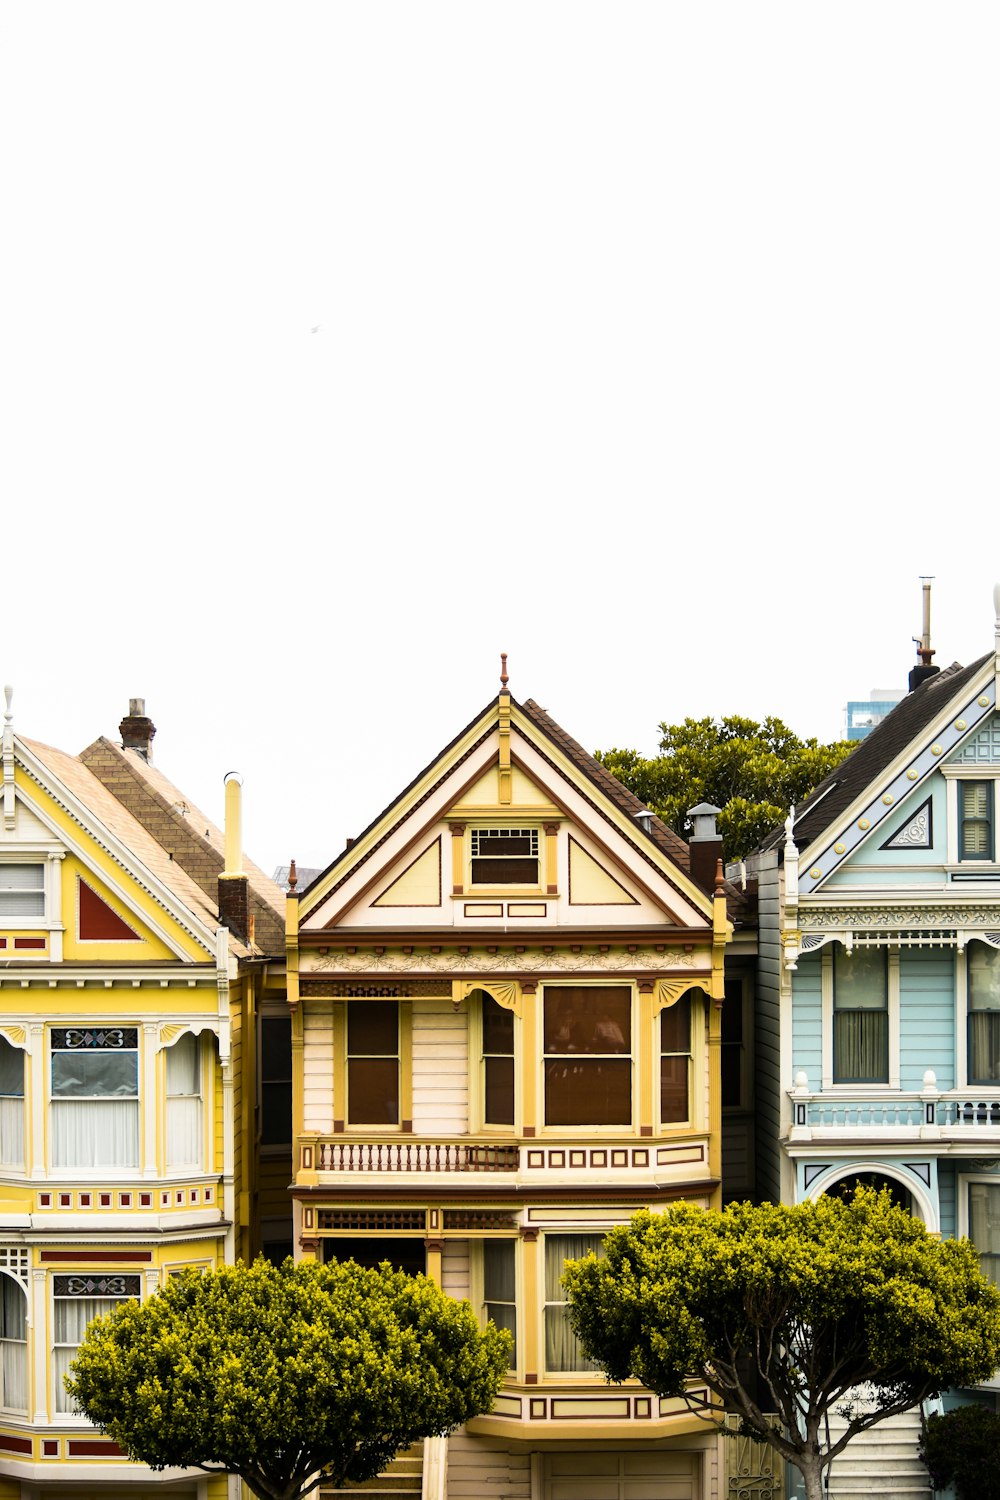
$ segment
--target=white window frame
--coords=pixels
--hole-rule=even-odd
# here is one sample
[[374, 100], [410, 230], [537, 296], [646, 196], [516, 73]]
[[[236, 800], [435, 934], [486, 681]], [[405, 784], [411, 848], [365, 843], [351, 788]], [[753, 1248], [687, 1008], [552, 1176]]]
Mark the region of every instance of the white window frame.
[[[21, 1128], [21, 1156], [19, 1162], [0, 1160], [0, 1171], [8, 1175], [25, 1175], [27, 1170], [28, 1112], [28, 1099], [29, 1073], [28, 1062], [29, 1054], [25, 1047], [11, 1041], [9, 1037], [0, 1032], [0, 1038], [16, 1053], [20, 1054], [22, 1061]], [[5, 1099], [16, 1099], [17, 1095], [1, 1095]], [[0, 1132], [0, 1140], [5, 1139], [7, 1134]]]
[[[956, 951], [955, 969], [956, 1007], [955, 1041], [956, 1045], [956, 1085], [963, 1090], [974, 1089], [977, 1093], [981, 1092], [987, 1097], [1000, 1092], [1000, 1080], [993, 1083], [971, 1082], [969, 1076], [968, 1027], [969, 1016], [968, 993], [968, 965], [969, 947], [972, 941], [982, 941], [982, 933], [972, 931], [959, 934], [959, 946]], [[991, 944], [983, 945], [992, 949]]]
[[[203, 1044], [203, 1034], [185, 1030], [163, 1049], [164, 1151], [164, 1165], [166, 1173], [171, 1176], [180, 1175], [203, 1174], [206, 1169], [206, 1120], [211, 1118], [212, 1101], [209, 1095], [206, 1050]], [[172, 1162], [170, 1149], [171, 1133], [171, 1099], [198, 1099], [198, 1134], [199, 1146], [198, 1161], [193, 1163]], [[175, 1048], [185, 1042], [190, 1036], [195, 1049], [197, 1078], [199, 1089], [198, 1095], [171, 1094], [169, 1084], [169, 1058]]]
[[[516, 821], [472, 822], [468, 832], [467, 876], [465, 890], [467, 896], [496, 891], [512, 891], [520, 894], [542, 892], [544, 880], [543, 871], [546, 852], [546, 840], [540, 825], [528, 819]], [[533, 844], [536, 873], [535, 880], [475, 882], [473, 876], [476, 859], [499, 856], [480, 856], [475, 852], [478, 836], [510, 836], [515, 835], [529, 835]], [[511, 857], [532, 858], [528, 855]]]
[[8, 1267], [3, 1267], [0, 1274], [17, 1287], [24, 1300], [25, 1337], [22, 1341], [6, 1338], [0, 1339], [0, 1345], [15, 1344], [23, 1347], [25, 1368], [25, 1405], [15, 1406], [8, 1403], [7, 1398], [6, 1383], [0, 1371], [0, 1410], [5, 1414], [27, 1415], [30, 1408], [31, 1390], [31, 1363], [29, 1355], [31, 1340], [31, 1314], [28, 1290], [18, 1276]]
[[[136, 1023], [120, 1023], [116, 1020], [109, 1022], [96, 1022], [78, 1027], [50, 1027], [46, 1048], [46, 1092], [49, 1132], [49, 1152], [51, 1168], [54, 1172], [86, 1178], [125, 1176], [132, 1176], [141, 1171], [143, 1158], [143, 1042], [142, 1034], [143, 1028]], [[67, 1055], [67, 1049], [56, 1049], [53, 1045], [53, 1032], [57, 1030], [73, 1031], [102, 1030], [127, 1032], [137, 1032], [135, 1048], [121, 1047], [120, 1052], [136, 1052], [136, 1095], [104, 1096], [80, 1095], [76, 1102], [97, 1104], [113, 1099], [134, 1100], [136, 1124], [136, 1148], [134, 1161], [120, 1164], [74, 1164], [57, 1162], [55, 1144], [55, 1111], [59, 1104], [73, 1100], [75, 1095], [58, 1096], [53, 1093], [53, 1058], [60, 1053]]]
[[[1000, 861], [998, 849], [998, 826], [1000, 815], [998, 776], [991, 773], [991, 767], [987, 764], [950, 765], [940, 767], [942, 776], [945, 780], [947, 813], [946, 824], [946, 858], [948, 871], [968, 874], [976, 869], [986, 870]], [[991, 858], [980, 860], [960, 859], [959, 829], [960, 821], [958, 781], [993, 782], [993, 848]]]
[[[63, 955], [62, 890], [61, 882], [62, 864], [66, 850], [43, 844], [23, 844], [0, 853], [0, 864], [7, 866], [42, 866], [43, 913], [39, 916], [0, 918], [0, 927], [6, 931], [47, 932], [49, 937], [47, 950], [16, 950], [17, 961], [61, 962]], [[9, 959], [14, 956], [15, 950], [7, 949], [3, 955]]]
[[822, 1089], [845, 1094], [866, 1097], [900, 1090], [900, 949], [883, 944], [857, 944], [848, 949], [846, 945], [841, 945], [845, 952], [853, 951], [854, 947], [878, 947], [887, 952], [888, 1068], [888, 1083], [835, 1083], [833, 1052], [834, 1010], [834, 945], [826, 944], [821, 953], [821, 1011]]

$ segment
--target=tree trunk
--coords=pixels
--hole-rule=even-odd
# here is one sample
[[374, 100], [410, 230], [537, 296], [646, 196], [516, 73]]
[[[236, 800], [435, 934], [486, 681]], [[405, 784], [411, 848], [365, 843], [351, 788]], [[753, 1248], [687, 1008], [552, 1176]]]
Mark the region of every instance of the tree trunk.
[[806, 1500], [824, 1500], [822, 1477], [822, 1468], [817, 1454], [803, 1454], [797, 1459], [792, 1461], [802, 1474], [805, 1484]]

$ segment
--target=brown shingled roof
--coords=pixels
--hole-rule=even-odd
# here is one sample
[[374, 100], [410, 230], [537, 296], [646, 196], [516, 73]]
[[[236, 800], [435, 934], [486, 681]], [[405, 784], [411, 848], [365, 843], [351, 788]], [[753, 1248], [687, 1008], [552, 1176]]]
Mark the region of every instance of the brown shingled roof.
[[[797, 847], [802, 851], [829, 829], [855, 800], [946, 707], [949, 701], [966, 690], [992, 656], [989, 652], [965, 668], [956, 663], [929, 678], [903, 698], [857, 746], [838, 767], [819, 783], [797, 813], [794, 834]], [[761, 844], [761, 850], [778, 849], [784, 842], [783, 827], [774, 830]]]

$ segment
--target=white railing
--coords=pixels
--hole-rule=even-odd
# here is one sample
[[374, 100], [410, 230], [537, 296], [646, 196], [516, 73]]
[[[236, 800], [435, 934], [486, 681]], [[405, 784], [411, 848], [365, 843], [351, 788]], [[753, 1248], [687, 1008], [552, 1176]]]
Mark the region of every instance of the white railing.
[[869, 1097], [840, 1097], [831, 1093], [814, 1093], [809, 1088], [807, 1076], [800, 1071], [789, 1094], [792, 1106], [792, 1132], [796, 1132], [907, 1131], [935, 1132], [1000, 1131], [1000, 1093], [985, 1098], [976, 1090], [954, 1090], [944, 1094], [938, 1090], [933, 1069], [924, 1074], [922, 1091], [891, 1094], [882, 1091]]

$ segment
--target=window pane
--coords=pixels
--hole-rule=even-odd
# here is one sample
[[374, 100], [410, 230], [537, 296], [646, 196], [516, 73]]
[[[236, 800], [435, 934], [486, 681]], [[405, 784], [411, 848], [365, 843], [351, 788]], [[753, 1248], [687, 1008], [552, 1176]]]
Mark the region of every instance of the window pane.
[[534, 858], [516, 859], [518, 858], [477, 858], [472, 861], [471, 878], [473, 884], [501, 885], [506, 884], [523, 884], [536, 885], [538, 881], [538, 861]]
[[171, 1096], [201, 1096], [200, 1075], [197, 1037], [188, 1032], [166, 1050], [166, 1067], [167, 1093]]
[[993, 810], [993, 784], [985, 781], [959, 782], [961, 816], [960, 839], [960, 857], [974, 859], [992, 859], [993, 851], [992, 818]]
[[537, 851], [537, 836], [533, 837], [529, 830], [519, 831], [479, 831], [476, 840], [476, 856], [498, 857], [517, 856], [533, 857]]
[[661, 1120], [665, 1123], [686, 1121], [689, 1117], [688, 1091], [689, 1059], [685, 1054], [661, 1057]]
[[120, 1052], [95, 1050], [86, 1052], [61, 1051], [52, 1053], [52, 1092], [54, 1097], [96, 1097], [135, 1096], [137, 1092], [137, 1053], [132, 1051]]
[[981, 942], [974, 941], [969, 944], [967, 955], [968, 992], [968, 1005], [971, 1010], [1000, 1008], [1000, 952]]
[[690, 1049], [690, 995], [685, 995], [673, 1005], [661, 1011], [661, 1053], [688, 1053]]
[[348, 1053], [354, 1055], [396, 1056], [398, 1052], [398, 1002], [390, 1000], [354, 1002], [348, 1003]]
[[860, 1010], [834, 1012], [834, 1061], [835, 1081], [888, 1083], [888, 1015], [886, 1011]]
[[15, 890], [43, 890], [44, 874], [42, 864], [14, 864], [0, 863], [0, 894]]
[[479, 991], [482, 999], [483, 1049], [485, 1054], [513, 1055], [514, 1047], [514, 1015], [512, 1011], [501, 1007], [486, 991]]
[[885, 951], [877, 949], [861, 949], [849, 954], [837, 948], [834, 954], [834, 1004], [838, 1009], [883, 1008], [887, 1005], [887, 968]]
[[547, 1125], [565, 1126], [584, 1125], [627, 1125], [631, 1123], [631, 1060], [619, 1061], [576, 1058], [571, 1061], [555, 1061], [547, 1063], [545, 1071], [545, 1119]]
[[513, 1241], [493, 1240], [484, 1240], [483, 1245], [484, 1283], [484, 1293], [487, 1301], [515, 1302], [515, 1245]]
[[545, 1240], [545, 1291], [546, 1305], [544, 1311], [545, 1341], [545, 1366], [547, 1371], [562, 1372], [592, 1371], [600, 1367], [585, 1359], [570, 1327], [565, 1304], [565, 1290], [560, 1284], [566, 1260], [580, 1258], [592, 1251], [599, 1256], [603, 1254], [603, 1236], [579, 1235], [546, 1235]]
[[261, 1145], [286, 1145], [292, 1142], [292, 1083], [265, 1082], [262, 1088], [261, 1105]]
[[287, 1082], [292, 1078], [291, 1021], [281, 1018], [261, 1020], [261, 1075], [264, 1082], [273, 1080]]
[[989, 1083], [1000, 1082], [1000, 1010], [977, 1010], [968, 1015], [969, 1066], [969, 1081], [975, 1083]]
[[52, 1158], [54, 1167], [91, 1167], [104, 1169], [138, 1166], [139, 1132], [138, 1103], [134, 1100], [86, 1100], [65, 1099], [52, 1101]]
[[512, 1125], [514, 1121], [514, 1059], [505, 1057], [487, 1057], [485, 1061], [485, 1123], [497, 1125]]
[[600, 1054], [630, 1053], [631, 991], [628, 987], [596, 987], [568, 986], [556, 988], [546, 986], [544, 998], [544, 1049], [547, 1054], [581, 1053]]
[[4, 1038], [0, 1038], [0, 1096], [6, 1096], [24, 1098], [24, 1054], [22, 1050], [13, 1046]]
[[982, 1273], [995, 1283], [1000, 1281], [1000, 1208], [1000, 1187], [991, 1184], [977, 1183], [969, 1186], [970, 1238], [979, 1253]]
[[351, 1124], [397, 1124], [399, 1119], [398, 1064], [396, 1058], [351, 1058], [348, 1063], [348, 1115]]

